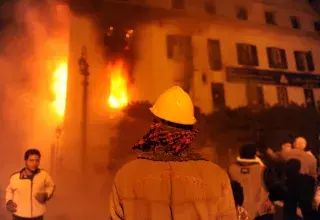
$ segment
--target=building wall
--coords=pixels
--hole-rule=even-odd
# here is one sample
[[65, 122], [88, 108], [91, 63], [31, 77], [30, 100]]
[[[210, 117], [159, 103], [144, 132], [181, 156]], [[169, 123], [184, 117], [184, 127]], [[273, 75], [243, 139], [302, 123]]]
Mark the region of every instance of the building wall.
[[[288, 64], [288, 68], [280, 71], [303, 73], [296, 68], [294, 51], [312, 51], [315, 67], [314, 74], [320, 73], [319, 59], [320, 51], [318, 34], [314, 29], [313, 24], [318, 18], [309, 5], [301, 1], [287, 8], [288, 4], [280, 3], [268, 3], [247, 1], [240, 5], [231, 0], [227, 6], [220, 1], [216, 1], [216, 13], [211, 20], [207, 18], [202, 17], [205, 13], [199, 4], [191, 4], [185, 9], [194, 17], [176, 21], [164, 19], [160, 22], [155, 22], [144, 27], [145, 34], [140, 40], [143, 54], [138, 62], [139, 67], [135, 72], [137, 87], [149, 92], [140, 94], [139, 98], [153, 101], [161, 92], [175, 83], [174, 79], [178, 73], [179, 66], [166, 57], [166, 34], [183, 34], [192, 36], [194, 71], [194, 90], [191, 94], [196, 105], [200, 107], [204, 112], [208, 113], [212, 111], [213, 107], [211, 95], [211, 82], [219, 82], [224, 84], [226, 100], [226, 105], [233, 108], [248, 104], [245, 92], [245, 85], [241, 83], [226, 83], [225, 68], [220, 71], [213, 71], [209, 68], [207, 45], [207, 39], [219, 40], [221, 45], [223, 67], [230, 66], [239, 66], [237, 59], [236, 43], [246, 43], [256, 45], [258, 52], [259, 64], [258, 69], [270, 69], [266, 47], [275, 47], [285, 49]], [[268, 85], [263, 85], [264, 96], [266, 102], [271, 105], [278, 104], [276, 86]], [[289, 100], [303, 105], [305, 99], [302, 88], [288, 87]], [[236, 6], [245, 6], [248, 10], [248, 21], [241, 21], [235, 17]], [[274, 11], [277, 25], [265, 25], [264, 10]], [[300, 21], [301, 29], [297, 30], [291, 27], [290, 16], [297, 16]], [[207, 76], [209, 83], [201, 83], [201, 76], [204, 72]], [[163, 1], [160, 6], [170, 9], [170, 1]], [[148, 45], [149, 50], [144, 50], [143, 44]], [[189, 27], [180, 27], [179, 22]], [[147, 80], [143, 75], [148, 72]], [[145, 81], [152, 82], [154, 82], [146, 84]], [[197, 6], [199, 10], [195, 12]], [[150, 59], [148, 63], [145, 59]]]
[[[285, 0], [281, 1], [267, 1], [242, 1], [241, 5], [236, 0], [222, 1], [214, 1], [216, 14], [209, 15], [204, 11], [202, 1], [190, 0], [185, 10], [170, 10], [170, 0], [155, 1], [151, 0], [131, 0], [127, 2], [117, 2], [117, 4], [131, 4], [143, 5], [148, 4], [158, 11], [165, 9], [172, 12], [170, 16], [162, 16], [141, 22], [135, 28], [137, 54], [133, 71], [133, 81], [130, 85], [130, 101], [145, 100], [152, 102], [166, 89], [174, 85], [184, 85], [187, 81], [192, 85], [189, 92], [195, 104], [205, 113], [209, 113], [218, 108], [213, 103], [211, 83], [221, 83], [224, 87], [225, 105], [234, 108], [247, 105], [248, 101], [245, 83], [228, 82], [226, 78], [226, 67], [239, 67], [236, 43], [246, 43], [256, 45], [259, 59], [259, 65], [256, 69], [270, 69], [266, 49], [270, 46], [285, 49], [287, 57], [288, 69], [281, 71], [290, 72], [297, 72], [294, 55], [294, 50], [312, 51], [315, 67], [314, 73], [320, 73], [320, 49], [318, 33], [313, 29], [313, 21], [319, 19], [307, 4], [284, 4]], [[63, 154], [74, 159], [67, 162], [70, 170], [80, 171], [82, 148], [81, 134], [82, 117], [83, 77], [80, 73], [78, 63], [81, 53], [82, 45], [87, 47], [87, 60], [89, 64], [88, 117], [88, 140], [90, 147], [90, 152], [100, 152], [99, 155], [90, 155], [91, 159], [97, 163], [104, 164], [112, 144], [112, 137], [118, 136], [116, 126], [125, 116], [115, 110], [108, 108], [107, 101], [109, 93], [110, 79], [106, 68], [108, 63], [103, 56], [103, 48], [99, 40], [101, 33], [92, 19], [75, 15], [71, 15], [71, 22], [69, 52], [69, 73], [65, 129]], [[192, 45], [193, 77], [185, 78], [185, 65], [168, 58], [167, 43], [167, 35], [173, 34], [190, 36]], [[221, 70], [214, 71], [210, 69], [207, 46], [207, 39], [220, 40], [222, 66]], [[278, 103], [277, 89], [275, 85], [261, 85], [265, 102], [273, 106]], [[302, 87], [288, 87], [289, 100], [302, 105], [305, 101], [304, 92]], [[272, 10], [276, 12], [276, 21], [278, 25], [265, 25], [264, 10]], [[238, 6], [246, 6], [248, 10], [248, 21], [237, 20], [235, 13]], [[291, 15], [298, 16], [301, 20], [301, 30], [292, 29], [289, 19]], [[320, 101], [320, 89], [314, 89], [315, 101]], [[146, 9], [151, 13], [153, 9]]]
[[[189, 80], [192, 86], [190, 94], [196, 106], [200, 107], [203, 112], [208, 113], [215, 109], [212, 99], [211, 83], [222, 83], [224, 87], [225, 103], [229, 107], [234, 108], [248, 104], [245, 83], [227, 82], [226, 77], [226, 67], [239, 67], [236, 43], [246, 43], [256, 45], [258, 54], [259, 64], [256, 69], [270, 69], [267, 54], [266, 47], [278, 47], [286, 50], [288, 68], [282, 71], [299, 73], [296, 68], [294, 50], [312, 51], [315, 68], [314, 74], [320, 73], [320, 50], [318, 33], [314, 30], [313, 22], [319, 18], [305, 1], [298, 1], [288, 4], [285, 0], [279, 1], [243, 1], [240, 5], [237, 0], [221, 1], [213, 1], [215, 8], [215, 14], [209, 15], [205, 12], [203, 3], [195, 0], [187, 1], [185, 10], [171, 10], [171, 0], [156, 1], [150, 0], [132, 0], [121, 4], [133, 4], [144, 5], [148, 4], [156, 10], [162, 8], [170, 10], [176, 16], [169, 16], [142, 22], [136, 26], [134, 34], [137, 35], [136, 47], [138, 48], [133, 73], [134, 80], [130, 87], [130, 97], [131, 101], [142, 100], [155, 101], [156, 97], [166, 89], [177, 84], [183, 84], [185, 80]], [[79, 71], [78, 60], [81, 54], [81, 46], [86, 45], [88, 55], [87, 59], [90, 66], [89, 103], [89, 116], [91, 123], [100, 124], [110, 116], [110, 110], [107, 105], [110, 79], [106, 70], [107, 63], [102, 56], [103, 49], [99, 42], [99, 33], [93, 21], [87, 18], [82, 18], [74, 15], [71, 17], [70, 42], [68, 100], [66, 120], [73, 123], [68, 123], [76, 133], [80, 133], [81, 126], [82, 96], [82, 77]], [[185, 65], [168, 58], [167, 53], [167, 44], [166, 37], [171, 34], [191, 36], [192, 42], [193, 78], [184, 79]], [[210, 70], [207, 46], [207, 39], [220, 40], [222, 69], [217, 71]], [[277, 90], [275, 85], [261, 85], [264, 95], [264, 99], [268, 104], [273, 105], [278, 103]], [[301, 104], [305, 102], [303, 89], [299, 87], [288, 87], [289, 100]], [[265, 10], [274, 11], [277, 25], [266, 25], [264, 14]], [[245, 7], [248, 11], [248, 20], [239, 20], [236, 16], [237, 7]], [[301, 29], [297, 30], [291, 27], [289, 16], [299, 16]], [[320, 90], [314, 89], [315, 101], [320, 100]]]

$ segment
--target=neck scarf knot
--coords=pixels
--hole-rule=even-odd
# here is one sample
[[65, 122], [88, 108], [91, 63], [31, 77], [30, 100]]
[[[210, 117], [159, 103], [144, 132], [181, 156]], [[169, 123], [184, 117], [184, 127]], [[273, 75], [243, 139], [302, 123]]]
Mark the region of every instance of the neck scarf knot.
[[170, 153], [178, 154], [185, 149], [189, 147], [191, 143], [195, 138], [199, 131], [197, 129], [187, 130], [179, 130], [171, 132], [171, 131], [164, 130], [160, 122], [155, 122], [151, 127], [147, 134], [143, 136], [143, 138], [136, 143], [133, 147], [134, 150], [140, 150], [145, 152], [148, 151], [152, 151], [156, 152], [160, 148], [165, 147], [167, 151], [172, 152]]

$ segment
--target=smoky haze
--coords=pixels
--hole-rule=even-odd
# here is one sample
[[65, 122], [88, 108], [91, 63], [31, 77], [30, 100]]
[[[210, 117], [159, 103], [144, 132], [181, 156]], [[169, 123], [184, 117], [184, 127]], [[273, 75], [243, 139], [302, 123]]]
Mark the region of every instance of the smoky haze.
[[[2, 4], [0, 9], [1, 21], [0, 46], [0, 101], [1, 105], [0, 118], [0, 142], [1, 150], [0, 159], [1, 163], [0, 170], [0, 203], [4, 205], [4, 191], [8, 183], [10, 175], [23, 167], [23, 154], [27, 148], [38, 148], [42, 154], [42, 162], [41, 167], [50, 171], [50, 156], [51, 145], [55, 143], [55, 129], [64, 119], [55, 112], [53, 103], [56, 99], [52, 84], [54, 71], [63, 63], [67, 63], [68, 53], [68, 40], [69, 12], [67, 6], [52, 0], [36, 1], [30, 0], [22, 0], [18, 1], [8, 1]], [[64, 188], [59, 186], [56, 196], [56, 200], [49, 204], [51, 211], [48, 215], [48, 219], [79, 219], [64, 213], [65, 209], [61, 208], [62, 204], [58, 205], [62, 200]], [[9, 214], [1, 207], [0, 212], [0, 219], [11, 219]], [[67, 200], [70, 207], [65, 206], [66, 210], [75, 209], [80, 206]], [[58, 181], [57, 176], [53, 176]]]

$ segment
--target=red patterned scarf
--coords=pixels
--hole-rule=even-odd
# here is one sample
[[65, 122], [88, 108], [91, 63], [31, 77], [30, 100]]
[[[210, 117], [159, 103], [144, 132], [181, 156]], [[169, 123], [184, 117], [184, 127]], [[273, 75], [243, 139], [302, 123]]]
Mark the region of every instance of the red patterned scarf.
[[178, 154], [185, 149], [189, 147], [191, 143], [195, 138], [199, 131], [197, 129], [187, 130], [182, 129], [177, 131], [172, 132], [167, 130], [163, 129], [162, 124], [156, 121], [151, 127], [147, 134], [139, 141], [133, 146], [133, 150], [140, 150], [144, 152], [151, 151], [157, 152], [158, 149], [162, 147], [166, 147], [171, 153]]

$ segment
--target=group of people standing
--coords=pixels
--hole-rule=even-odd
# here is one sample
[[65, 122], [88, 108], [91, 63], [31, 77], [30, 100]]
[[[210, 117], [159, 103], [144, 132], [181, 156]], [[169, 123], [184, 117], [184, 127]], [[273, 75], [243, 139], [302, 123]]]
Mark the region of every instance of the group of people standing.
[[229, 167], [228, 172], [232, 182], [236, 204], [240, 213], [244, 216], [244, 211], [247, 216], [243, 219], [269, 219], [282, 220], [309, 219], [311, 220], [320, 219], [320, 216], [318, 211], [320, 202], [317, 187], [318, 178], [317, 175], [317, 160], [310, 151], [306, 151], [307, 143], [306, 139], [302, 137], [297, 137], [293, 142], [286, 140], [282, 145], [280, 151], [276, 152], [268, 148], [263, 155], [259, 154], [257, 150], [259, 146], [252, 144], [245, 145], [240, 148], [240, 152], [236, 162]]
[[[281, 151], [277, 152], [267, 149], [265, 153], [259, 155], [257, 151], [259, 147], [255, 144], [246, 144], [240, 148], [239, 156], [233, 164], [226, 170], [206, 159], [193, 148], [193, 142], [199, 132], [194, 126], [196, 119], [194, 115], [194, 107], [189, 95], [179, 87], [175, 86], [162, 93], [150, 110], [154, 117], [154, 121], [150, 129], [132, 148], [139, 152], [139, 156], [134, 160], [124, 165], [117, 173], [114, 179], [110, 196], [109, 208], [110, 220], [136, 220], [140, 219], [165, 220], [248, 220], [275, 219], [294, 220], [299, 218], [308, 220], [319, 219], [318, 209], [320, 202], [320, 194], [317, 190], [317, 171], [316, 160], [312, 153], [305, 150], [307, 145], [306, 139], [300, 137], [296, 138], [292, 144], [287, 141], [282, 145]], [[12, 176], [6, 192], [6, 208], [12, 212], [14, 220], [42, 220], [45, 212], [45, 204], [53, 196], [54, 184], [49, 174], [38, 168], [40, 159], [40, 152], [31, 149], [25, 154], [26, 167]]]

